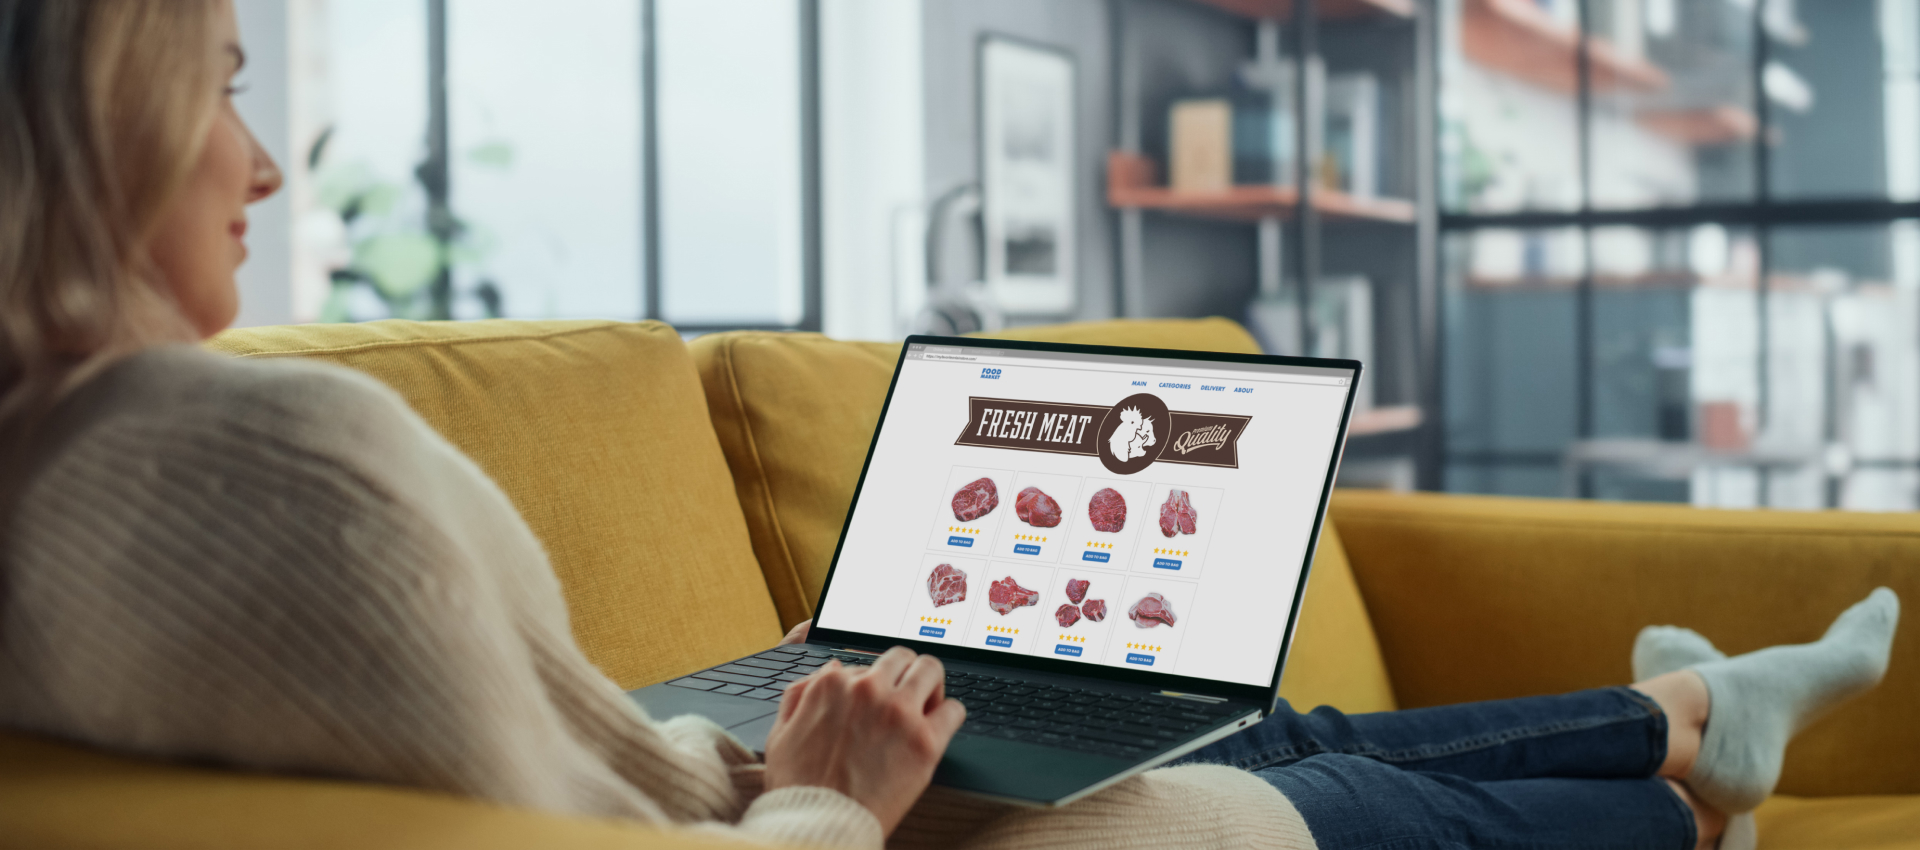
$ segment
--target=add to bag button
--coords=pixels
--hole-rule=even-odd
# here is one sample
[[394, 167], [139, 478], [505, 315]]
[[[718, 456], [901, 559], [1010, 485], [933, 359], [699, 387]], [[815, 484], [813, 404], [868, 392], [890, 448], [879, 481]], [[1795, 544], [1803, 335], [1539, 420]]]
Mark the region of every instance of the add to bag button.
[[944, 637], [945, 631], [944, 627], [922, 626], [919, 629], [919, 635], [938, 638]]
[[1149, 654], [1135, 653], [1128, 653], [1126, 657], [1127, 663], [1148, 666], [1152, 666], [1154, 662], [1154, 656]]
[[1084, 551], [1082, 555], [1082, 560], [1092, 562], [1105, 563], [1110, 561], [1111, 553], [1104, 552]]
[[1040, 555], [1041, 547], [1033, 544], [1016, 544], [1014, 547], [1015, 554], [1028, 555]]
[[975, 540], [971, 537], [954, 535], [948, 538], [947, 544], [952, 546], [971, 548]]
[[1011, 647], [1013, 642], [1012, 637], [1002, 636], [988, 636], [986, 639], [986, 645], [1000, 647]]
[[1154, 558], [1153, 565], [1154, 568], [1162, 569], [1179, 570], [1182, 565], [1182, 561], [1178, 559], [1160, 558]]
[[1055, 653], [1059, 655], [1077, 657], [1082, 655], [1083, 647], [1064, 644], [1056, 644]]

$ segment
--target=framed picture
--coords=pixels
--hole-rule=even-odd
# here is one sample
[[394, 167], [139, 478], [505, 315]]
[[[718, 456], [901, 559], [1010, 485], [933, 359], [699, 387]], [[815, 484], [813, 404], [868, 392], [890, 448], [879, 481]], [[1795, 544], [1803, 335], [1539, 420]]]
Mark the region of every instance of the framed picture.
[[1071, 57], [1064, 52], [1005, 37], [986, 36], [979, 46], [979, 141], [986, 285], [990, 296], [1004, 312], [1020, 314], [1066, 313], [1073, 309], [1077, 299], [1075, 195], [1075, 69]]

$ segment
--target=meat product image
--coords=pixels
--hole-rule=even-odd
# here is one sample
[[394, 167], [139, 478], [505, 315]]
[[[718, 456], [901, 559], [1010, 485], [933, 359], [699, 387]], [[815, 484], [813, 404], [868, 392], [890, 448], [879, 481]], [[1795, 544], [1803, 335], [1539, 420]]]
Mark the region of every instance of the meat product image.
[[1015, 608], [1036, 605], [1039, 593], [1022, 587], [1011, 577], [990, 583], [988, 606], [1003, 617]]
[[1191, 503], [1189, 495], [1185, 490], [1170, 490], [1168, 498], [1160, 510], [1159, 524], [1162, 534], [1166, 537], [1174, 537], [1176, 533], [1191, 534], [1196, 533], [1197, 514]]
[[1016, 498], [1016, 517], [1034, 527], [1049, 528], [1058, 526], [1061, 522], [1062, 512], [1059, 503], [1036, 487], [1028, 487], [1020, 491]]
[[950, 564], [940, 564], [931, 572], [927, 581], [928, 591], [936, 608], [965, 600], [967, 590], [966, 573]]
[[1090, 580], [1070, 579], [1065, 586], [1066, 594], [1070, 601], [1076, 605], [1082, 602], [1090, 585]]
[[1081, 619], [1081, 610], [1075, 606], [1070, 604], [1062, 604], [1056, 611], [1055, 616], [1060, 628], [1068, 628]]
[[954, 494], [951, 505], [956, 521], [969, 522], [990, 513], [998, 504], [997, 488], [990, 478], [982, 477], [967, 484]]
[[1107, 612], [1106, 603], [1101, 599], [1092, 599], [1085, 602], [1081, 607], [1082, 613], [1089, 622], [1100, 622], [1105, 619]]
[[1135, 623], [1136, 628], [1146, 629], [1162, 625], [1172, 627], [1176, 621], [1175, 615], [1166, 599], [1158, 592], [1150, 592], [1132, 605], [1128, 615]]
[[1124, 528], [1127, 510], [1124, 497], [1117, 491], [1112, 488], [1103, 488], [1094, 494], [1089, 503], [1089, 513], [1093, 528], [1099, 532], [1116, 533]]

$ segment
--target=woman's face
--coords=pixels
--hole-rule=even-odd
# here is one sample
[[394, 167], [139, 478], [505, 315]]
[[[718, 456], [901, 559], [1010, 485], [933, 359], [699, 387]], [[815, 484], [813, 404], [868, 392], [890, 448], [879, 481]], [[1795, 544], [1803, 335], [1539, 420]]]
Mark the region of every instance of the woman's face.
[[148, 250], [182, 311], [203, 338], [226, 328], [237, 314], [238, 300], [235, 273], [248, 254], [243, 241], [247, 226], [246, 206], [272, 195], [281, 186], [282, 174], [242, 121], [233, 106], [231, 81], [244, 61], [231, 4], [227, 3], [221, 13], [214, 45], [230, 72], [223, 79], [217, 114], [190, 175], [161, 213]]

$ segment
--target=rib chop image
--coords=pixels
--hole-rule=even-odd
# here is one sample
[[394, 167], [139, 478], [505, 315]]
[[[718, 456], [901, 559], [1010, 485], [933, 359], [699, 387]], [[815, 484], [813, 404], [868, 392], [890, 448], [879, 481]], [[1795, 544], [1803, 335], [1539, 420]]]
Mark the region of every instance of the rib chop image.
[[1176, 489], [1170, 491], [1168, 498], [1160, 510], [1160, 530], [1165, 537], [1174, 537], [1176, 533], [1192, 534], [1196, 533], [1197, 514], [1191, 503], [1189, 495], [1186, 491]]
[[1093, 495], [1089, 504], [1089, 514], [1094, 530], [1111, 533], [1120, 532], [1124, 527], [1127, 510], [1125, 501], [1122, 495], [1112, 488], [1103, 488]]
[[1011, 577], [990, 583], [988, 606], [1003, 617], [1015, 608], [1036, 605], [1039, 593], [1022, 587]]
[[956, 521], [969, 522], [991, 512], [998, 504], [997, 488], [991, 478], [983, 477], [967, 484], [954, 494], [951, 505]]
[[1070, 579], [1065, 586], [1066, 594], [1070, 601], [1076, 605], [1082, 602], [1090, 585], [1090, 580]]
[[1055, 616], [1060, 628], [1068, 628], [1081, 619], [1081, 612], [1076, 606], [1069, 604], [1062, 604], [1056, 611]]
[[1016, 517], [1034, 527], [1049, 528], [1058, 526], [1061, 522], [1062, 512], [1059, 503], [1036, 487], [1028, 487], [1020, 491], [1016, 498]]
[[1146, 629], [1162, 625], [1172, 627], [1176, 621], [1175, 615], [1166, 599], [1158, 592], [1150, 592], [1132, 605], [1128, 615], [1135, 623], [1136, 628]]
[[1081, 607], [1082, 613], [1089, 622], [1100, 622], [1104, 620], [1107, 614], [1107, 607], [1104, 599], [1092, 599], [1085, 602]]
[[936, 608], [965, 600], [967, 590], [966, 573], [950, 564], [940, 564], [932, 570], [927, 581], [928, 591]]

